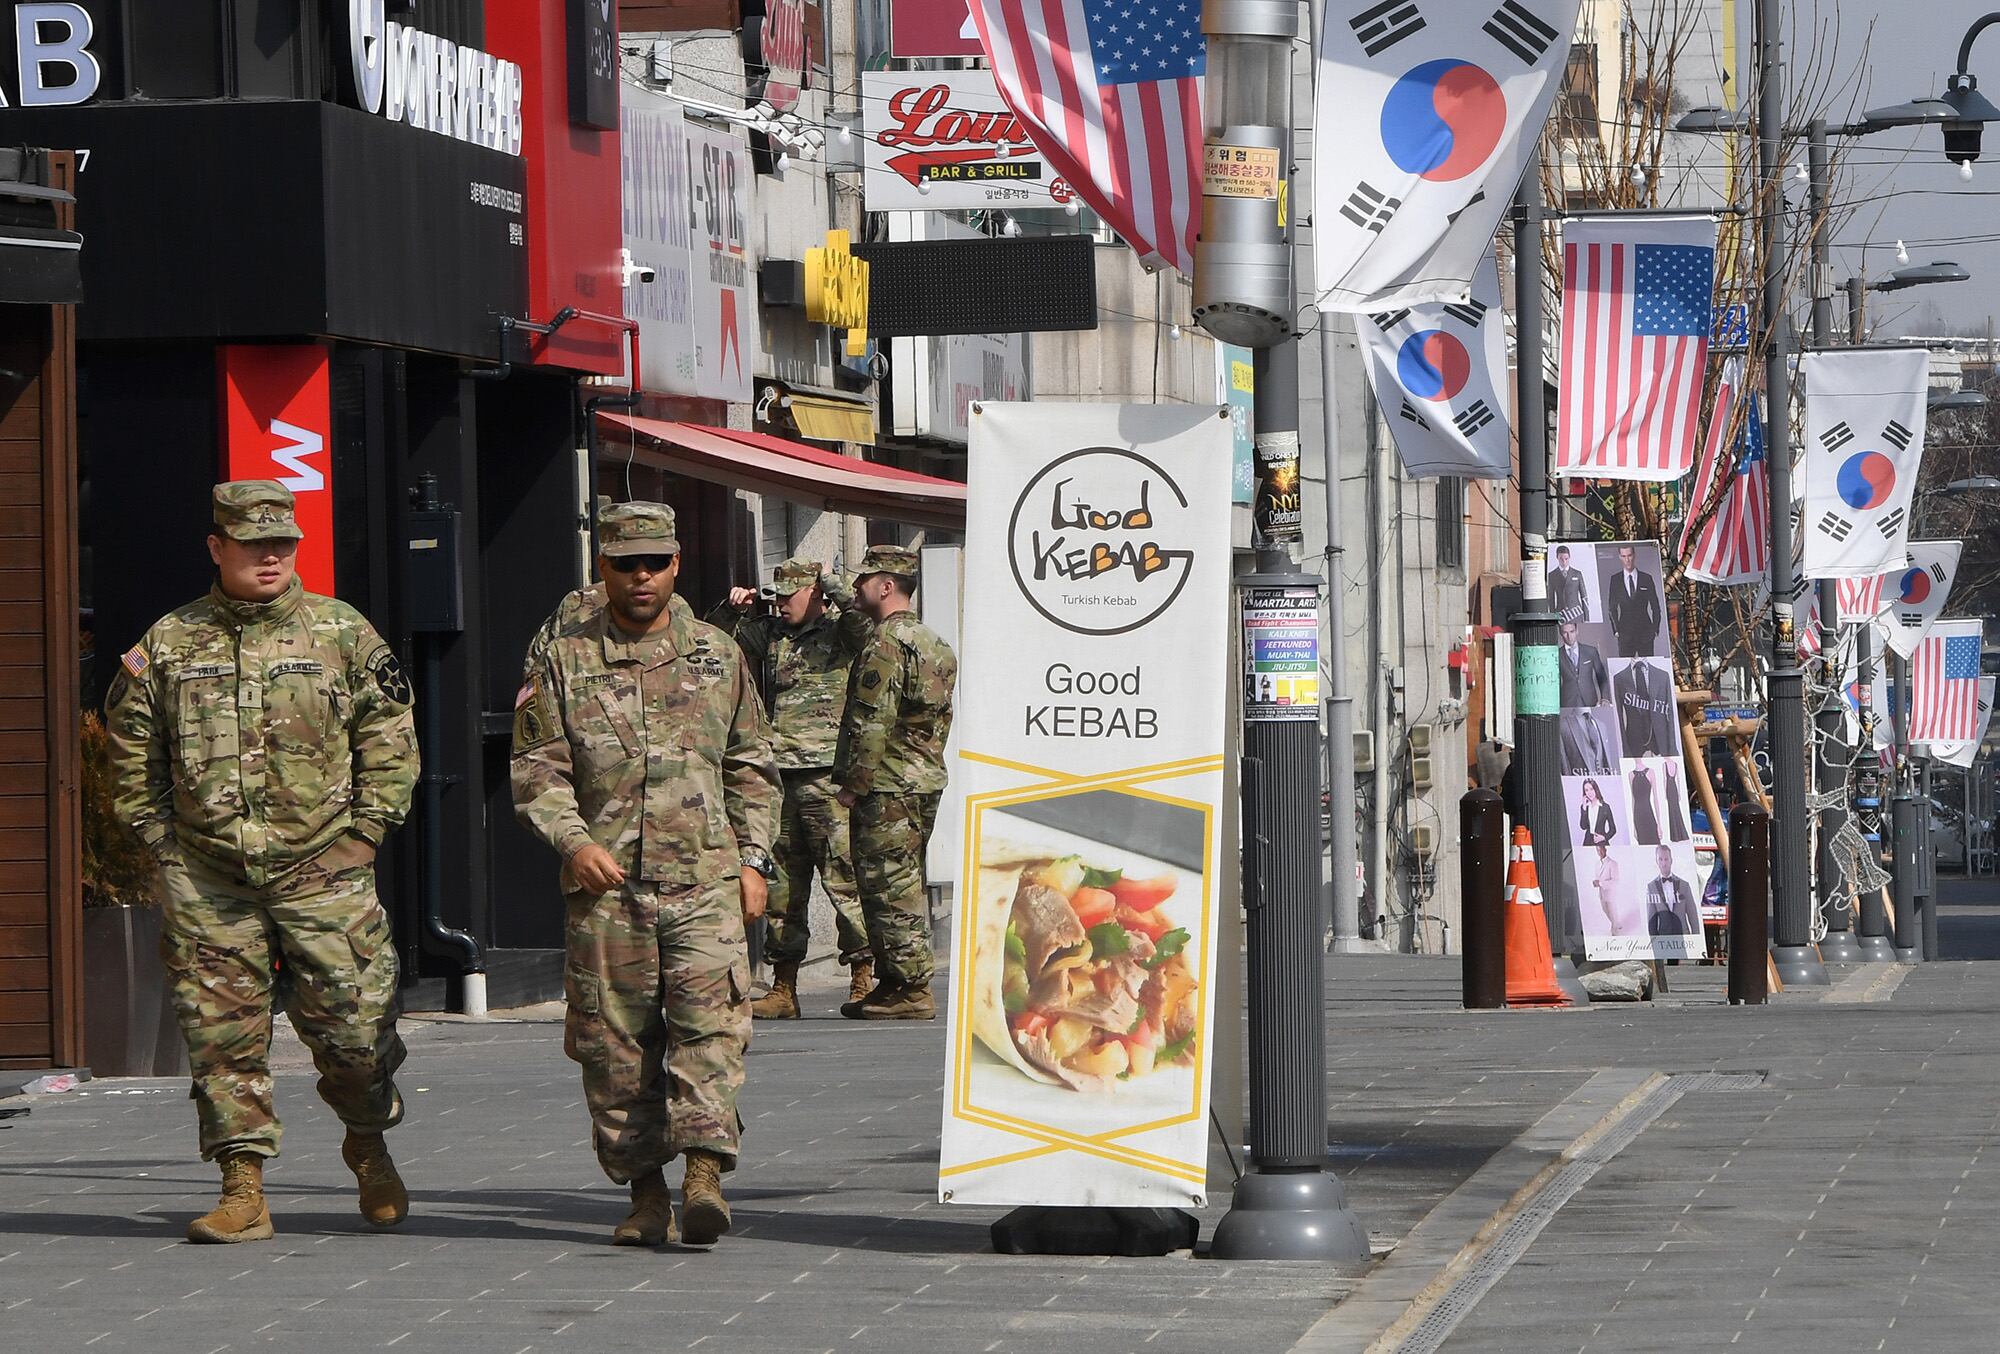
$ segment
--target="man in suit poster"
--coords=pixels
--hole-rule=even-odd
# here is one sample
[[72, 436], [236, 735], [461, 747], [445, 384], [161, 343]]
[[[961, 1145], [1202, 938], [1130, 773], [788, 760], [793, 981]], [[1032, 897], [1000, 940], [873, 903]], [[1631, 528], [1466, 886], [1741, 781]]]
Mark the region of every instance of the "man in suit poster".
[[1613, 677], [1613, 699], [1618, 711], [1622, 753], [1626, 757], [1679, 757], [1681, 749], [1673, 683], [1660, 664], [1643, 659], [1630, 662]]
[[1582, 570], [1573, 564], [1570, 547], [1560, 544], [1555, 551], [1555, 566], [1547, 576], [1551, 606], [1562, 622], [1577, 624], [1585, 623], [1591, 620], [1587, 584]]
[[1572, 776], [1603, 776], [1613, 773], [1617, 754], [1595, 715], [1589, 709], [1567, 708], [1560, 714], [1560, 731], [1562, 743], [1562, 774]]
[[1639, 568], [1636, 548], [1630, 544], [1617, 547], [1618, 568], [1603, 584], [1607, 618], [1613, 629], [1617, 654], [1622, 657], [1651, 656], [1657, 655], [1664, 614], [1656, 573]]
[[1612, 703], [1612, 694], [1607, 663], [1597, 646], [1581, 642], [1577, 623], [1564, 621], [1559, 628], [1559, 697], [1562, 708], [1586, 707]]

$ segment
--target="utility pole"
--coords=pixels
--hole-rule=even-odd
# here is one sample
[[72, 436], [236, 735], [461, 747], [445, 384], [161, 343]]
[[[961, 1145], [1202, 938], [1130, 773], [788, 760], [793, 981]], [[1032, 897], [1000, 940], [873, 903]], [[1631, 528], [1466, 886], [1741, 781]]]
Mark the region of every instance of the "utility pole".
[[[1832, 345], [1832, 302], [1828, 256], [1829, 205], [1831, 190], [1827, 122], [1815, 117], [1808, 127], [1810, 278], [1812, 345], [1819, 350]], [[1855, 935], [1853, 910], [1832, 893], [1833, 882], [1842, 875], [1833, 845], [1848, 816], [1844, 802], [1823, 810], [1819, 818], [1818, 874], [1821, 888], [1820, 912], [1826, 929], [1820, 955], [1825, 962], [1857, 962], [1865, 957]], [[1823, 796], [1839, 786], [1844, 792], [1850, 758], [1846, 747], [1843, 700], [1825, 701], [1817, 717], [1819, 748], [1817, 784]], [[1822, 652], [1835, 666], [1832, 684], [1836, 697], [1844, 686], [1840, 650], [1841, 628], [1837, 581], [1823, 578], [1816, 584]], [[1864, 618], [1861, 631], [1872, 630], [1872, 622]]]
[[1760, 322], [1766, 346], [1767, 437], [1771, 511], [1772, 655], [1767, 681], [1774, 788], [1774, 901], [1773, 954], [1781, 979], [1788, 985], [1824, 985], [1829, 979], [1811, 943], [1813, 904], [1807, 834], [1806, 763], [1809, 744], [1804, 699], [1804, 674], [1798, 665], [1793, 604], [1798, 585], [1791, 514], [1790, 364], [1792, 345], [1786, 301], [1789, 255], [1784, 218], [1782, 0], [1758, 0], [1759, 89], [1758, 156], [1764, 258]]
[[[1329, 1166], [1324, 1012], [1325, 922], [1321, 914], [1318, 839], [1320, 756], [1317, 718], [1302, 721], [1250, 714], [1243, 742], [1244, 846], [1252, 1162], [1213, 1238], [1210, 1255], [1222, 1259], [1366, 1260], [1368, 1237]], [[1286, 200], [1205, 195], [1195, 278], [1194, 316], [1213, 336], [1254, 349], [1256, 380], [1255, 428], [1260, 470], [1258, 510], [1264, 530], [1256, 573], [1241, 579], [1245, 606], [1272, 605], [1312, 614], [1319, 581], [1299, 570], [1289, 550], [1298, 537], [1299, 351], [1294, 322], [1298, 303]], [[1207, 145], [1275, 153], [1281, 184], [1289, 188], [1293, 167], [1293, 66], [1300, 12], [1293, 0], [1205, 0], [1202, 26], [1211, 43], [1204, 133]], [[1346, 876], [1333, 879], [1335, 897], [1353, 897], [1351, 737], [1345, 782], [1330, 786], [1335, 831], [1346, 821]], [[1345, 691], [1337, 536], [1329, 542], [1334, 621], [1327, 656]], [[1328, 388], [1327, 485], [1337, 495], [1338, 445], [1330, 417], [1335, 393]]]
[[1516, 434], [1520, 461], [1520, 497], [1522, 606], [1513, 619], [1515, 698], [1515, 767], [1521, 802], [1514, 806], [1529, 828], [1545, 880], [1543, 900], [1558, 984], [1575, 1004], [1589, 1001], [1570, 958], [1583, 952], [1582, 922], [1575, 889], [1564, 882], [1573, 876], [1560, 774], [1559, 618], [1550, 610], [1547, 583], [1549, 495], [1543, 341], [1544, 315], [1541, 155], [1532, 153], [1517, 192], [1514, 215], [1517, 394]]

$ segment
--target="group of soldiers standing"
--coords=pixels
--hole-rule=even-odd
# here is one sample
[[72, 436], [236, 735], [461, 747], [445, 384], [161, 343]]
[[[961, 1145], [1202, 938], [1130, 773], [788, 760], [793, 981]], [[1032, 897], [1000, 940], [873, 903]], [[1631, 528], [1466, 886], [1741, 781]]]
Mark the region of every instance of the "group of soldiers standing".
[[[618, 1245], [713, 1244], [731, 1225], [720, 1179], [735, 1166], [743, 1126], [736, 1109], [753, 1016], [796, 1019], [814, 873], [835, 902], [840, 960], [851, 969], [847, 1018], [934, 1019], [931, 935], [922, 861], [942, 790], [957, 660], [916, 615], [917, 553], [898, 546], [871, 547], [851, 583], [805, 559], [780, 566], [770, 595], [739, 587], [703, 623], [676, 591], [681, 555], [671, 508], [630, 502], [599, 511], [598, 584], [569, 594], [532, 640], [514, 718], [512, 784], [520, 820], [562, 856], [567, 1054], [580, 1064], [600, 1166], [631, 1191], [633, 1209], [612, 1235]], [[388, 645], [353, 607], [305, 592], [296, 575], [297, 528], [290, 491], [265, 480], [218, 485], [208, 546], [218, 574], [209, 596], [160, 620], [124, 658], [106, 702], [118, 812], [159, 860], [164, 909], [163, 951], [190, 1057], [204, 1159], [219, 1161], [224, 1189], [216, 1209], [188, 1226], [190, 1241], [241, 1242], [273, 1235], [261, 1174], [279, 1144], [268, 1057], [276, 990], [315, 1060], [321, 1094], [347, 1127], [342, 1156], [357, 1177], [362, 1215], [377, 1227], [402, 1222], [409, 1198], [382, 1136], [401, 1119], [396, 955], [373, 875], [376, 847], [406, 817], [418, 775], [411, 688]], [[753, 1007], [745, 927], [766, 916], [773, 986]], [[686, 1159], [678, 1218], [663, 1169], [676, 1155]]]

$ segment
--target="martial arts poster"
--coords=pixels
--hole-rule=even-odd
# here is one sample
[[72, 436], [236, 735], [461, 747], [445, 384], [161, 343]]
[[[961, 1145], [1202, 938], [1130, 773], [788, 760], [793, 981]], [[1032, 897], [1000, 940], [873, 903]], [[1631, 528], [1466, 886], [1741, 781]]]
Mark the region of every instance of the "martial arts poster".
[[[1560, 619], [1558, 656], [1562, 787], [1578, 906], [1588, 960], [1705, 957], [1700, 900], [1705, 876], [1698, 871], [1691, 821], [1658, 542], [1565, 542], [1555, 546], [1548, 581], [1550, 604]], [[1561, 875], [1553, 869], [1543, 876], [1545, 889]]]
[[959, 755], [952, 774], [964, 790], [963, 864], [953, 934], [939, 1197], [945, 1203], [1201, 1207], [1206, 1196], [1208, 1090], [1225, 781], [1232, 435], [1226, 408], [983, 402], [971, 415]]

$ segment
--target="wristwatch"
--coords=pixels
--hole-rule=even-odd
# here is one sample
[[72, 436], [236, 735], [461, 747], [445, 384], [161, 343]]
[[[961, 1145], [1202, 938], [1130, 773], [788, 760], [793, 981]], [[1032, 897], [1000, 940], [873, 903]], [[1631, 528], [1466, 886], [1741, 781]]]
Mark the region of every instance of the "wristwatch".
[[752, 845], [741, 849], [741, 866], [754, 871], [767, 880], [775, 876], [775, 865], [769, 853], [763, 847]]

